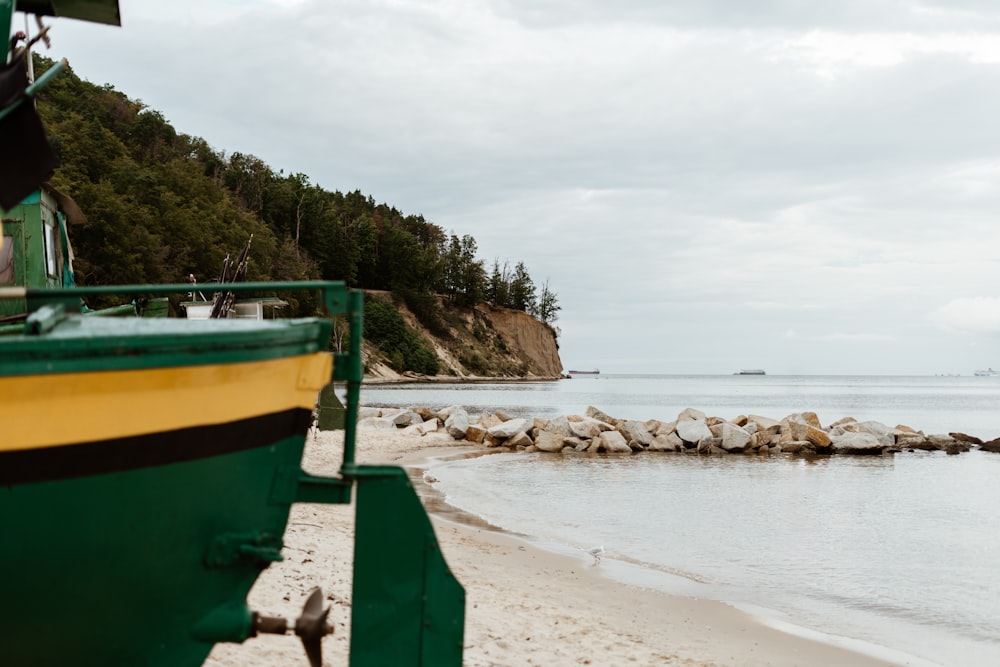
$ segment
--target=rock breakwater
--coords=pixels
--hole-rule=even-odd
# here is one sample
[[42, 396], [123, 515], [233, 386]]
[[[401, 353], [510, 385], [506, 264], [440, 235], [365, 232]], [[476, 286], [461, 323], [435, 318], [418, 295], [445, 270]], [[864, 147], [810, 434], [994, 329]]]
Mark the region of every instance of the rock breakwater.
[[705, 455], [856, 455], [879, 456], [908, 451], [943, 451], [950, 455], [957, 455], [975, 448], [1000, 454], [1000, 438], [985, 442], [979, 438], [956, 431], [943, 434], [929, 434], [905, 425], [890, 426], [876, 421], [859, 421], [848, 416], [824, 427], [814, 412], [796, 413], [777, 419], [754, 415], [742, 415], [730, 420], [711, 416], [694, 408], [683, 409], [673, 421], [617, 419], [592, 406], [582, 415], [565, 415], [550, 419], [512, 417], [500, 411], [472, 415], [459, 405], [438, 410], [428, 407], [394, 408], [360, 408], [358, 428], [395, 430], [403, 429], [421, 435], [442, 430], [457, 441], [467, 441], [491, 448], [567, 454], [584, 453], [633, 453], [648, 452]]

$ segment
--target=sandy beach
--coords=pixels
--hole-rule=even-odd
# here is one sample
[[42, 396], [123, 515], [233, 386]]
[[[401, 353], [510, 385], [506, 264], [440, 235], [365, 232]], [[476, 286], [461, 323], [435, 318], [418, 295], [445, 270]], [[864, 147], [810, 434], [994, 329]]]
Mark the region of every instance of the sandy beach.
[[[606, 564], [597, 565], [585, 552], [578, 556], [549, 552], [517, 537], [432, 515], [434, 526], [449, 566], [467, 591], [464, 662], [468, 666], [573, 665], [826, 666], [866, 666], [894, 664], [827, 643], [776, 630], [748, 614], [720, 602], [670, 594], [621, 583], [606, 575]], [[333, 666], [348, 663], [354, 506], [295, 505], [285, 535], [284, 560], [264, 571], [248, 598], [252, 609], [268, 614], [296, 618], [308, 593], [318, 584], [326, 594], [336, 632], [324, 641], [324, 663]], [[478, 450], [442, 434], [419, 436], [380, 431], [361, 431], [358, 436], [357, 461], [419, 467], [433, 460]], [[239, 645], [219, 644], [205, 664], [212, 667], [274, 667], [308, 663], [296, 637], [261, 636]], [[342, 457], [342, 431], [322, 433], [308, 443], [302, 467], [315, 474], [335, 475]]]

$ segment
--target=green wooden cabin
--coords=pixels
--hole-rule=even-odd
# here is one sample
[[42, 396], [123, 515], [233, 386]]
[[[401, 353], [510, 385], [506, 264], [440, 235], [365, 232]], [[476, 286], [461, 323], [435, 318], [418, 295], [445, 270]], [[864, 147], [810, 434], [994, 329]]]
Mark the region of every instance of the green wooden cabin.
[[[72, 252], [67, 232], [69, 217], [63, 210], [76, 208], [69, 199], [52, 189], [44, 186], [2, 215], [3, 244], [0, 248], [0, 288], [35, 288], [72, 287], [74, 283], [72, 264]], [[0, 300], [0, 322], [23, 318], [27, 310], [24, 298]], [[44, 261], [32, 261], [32, 258], [44, 258]]]

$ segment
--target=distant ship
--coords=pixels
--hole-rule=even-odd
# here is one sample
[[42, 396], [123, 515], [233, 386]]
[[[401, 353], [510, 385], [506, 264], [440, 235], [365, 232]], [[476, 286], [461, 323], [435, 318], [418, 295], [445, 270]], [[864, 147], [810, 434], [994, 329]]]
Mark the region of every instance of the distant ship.
[[989, 377], [1000, 376], [1000, 371], [996, 371], [991, 368], [984, 370], [976, 370], [974, 373], [975, 376], [985, 377]]
[[736, 375], [766, 375], [765, 371], [760, 369], [743, 369], [733, 374]]
[[593, 370], [570, 370], [567, 372], [571, 375], [599, 375], [600, 372], [598, 368]]

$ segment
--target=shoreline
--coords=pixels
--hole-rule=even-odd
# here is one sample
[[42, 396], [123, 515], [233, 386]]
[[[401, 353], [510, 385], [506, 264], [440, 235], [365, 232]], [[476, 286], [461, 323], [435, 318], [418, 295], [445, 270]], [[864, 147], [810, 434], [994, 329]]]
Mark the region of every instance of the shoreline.
[[439, 375], [435, 376], [420, 376], [410, 374], [406, 375], [398, 375], [394, 377], [384, 376], [365, 375], [363, 379], [363, 385], [388, 385], [425, 383], [446, 384], [509, 383], [554, 382], [568, 378], [561, 376], [530, 376], [508, 377], [462, 376]]
[[[454, 512], [431, 511], [431, 520], [446, 560], [467, 592], [464, 665], [483, 666], [610, 664], [662, 664], [710, 667], [746, 665], [781, 667], [812, 665], [875, 666], [913, 664], [909, 656], [895, 656], [892, 650], [862, 652], [863, 642], [790, 628], [724, 602], [620, 581], [611, 575], [623, 567], [612, 558], [595, 567], [588, 554], [551, 550], [527, 537], [510, 534], [495, 527], [471, 525], [452, 519]], [[296, 617], [311, 587], [321, 585], [331, 607], [330, 620], [336, 632], [324, 640], [324, 661], [329, 664], [348, 663], [354, 506], [295, 505], [285, 535], [285, 560], [265, 570], [248, 596], [250, 607], [263, 613]], [[420, 486], [420, 474], [455, 456], [481, 455], [482, 449], [447, 438], [361, 430], [358, 435], [358, 462], [403, 465]], [[239, 644], [218, 644], [204, 664], [213, 667], [244, 665], [262, 667], [304, 663], [303, 651], [295, 637], [260, 636]], [[311, 473], [331, 475], [339, 468], [343, 432], [324, 432], [308, 443], [302, 466]], [[433, 485], [427, 484], [420, 497], [433, 497]]]

